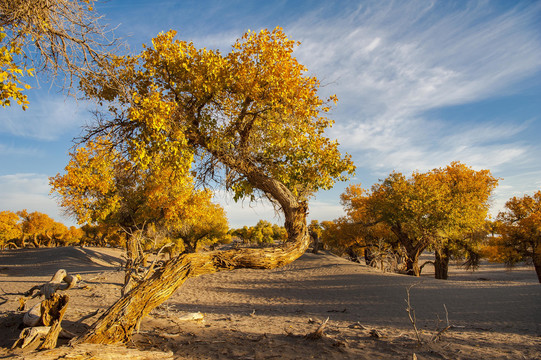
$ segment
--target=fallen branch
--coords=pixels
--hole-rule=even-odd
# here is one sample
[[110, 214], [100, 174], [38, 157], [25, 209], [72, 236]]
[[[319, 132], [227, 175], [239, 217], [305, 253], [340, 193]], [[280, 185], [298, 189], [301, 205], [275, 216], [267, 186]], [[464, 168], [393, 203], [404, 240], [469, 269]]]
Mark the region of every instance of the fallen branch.
[[11, 348], [12, 349], [16, 348], [20, 344], [20, 348], [24, 348], [44, 338], [50, 330], [52, 328], [49, 326], [38, 326], [36, 327], [32, 327], [24, 328], [21, 332], [18, 338]]
[[20, 356], [15, 356], [12, 360], [46, 360], [69, 359], [81, 359], [104, 360], [147, 360], [152, 359], [169, 360], [173, 360], [174, 356], [172, 352], [153, 351], [149, 350], [142, 351], [140, 350], [127, 348], [123, 346], [119, 346], [86, 344], [82, 344], [72, 347], [59, 347], [54, 349], [43, 351], [26, 353]]
[[20, 344], [22, 348], [34, 343], [43, 339], [43, 342], [40, 344], [39, 349], [50, 349], [56, 347], [57, 340], [62, 330], [61, 326], [61, 322], [65, 313], [69, 299], [69, 295], [63, 295], [53, 294], [51, 298], [43, 301], [35, 306], [28, 312], [25, 315], [23, 322], [30, 327], [23, 329], [19, 337], [13, 345], [12, 349], [16, 347]]
[[200, 312], [192, 312], [194, 313], [189, 313], [182, 316], [180, 316], [176, 319], [179, 321], [201, 321], [204, 319], [204, 315]]
[[58, 337], [62, 329], [61, 324], [63, 318], [69, 301], [69, 296], [67, 295], [60, 296], [55, 294], [52, 299], [43, 301], [42, 304], [42, 322], [46, 325], [51, 324], [51, 330], [47, 333], [43, 343], [39, 347], [40, 350], [51, 349], [56, 347]]
[[56, 348], [58, 338], [61, 333], [68, 334], [61, 327], [61, 323], [65, 313], [69, 299], [69, 295], [58, 295], [55, 291], [62, 290], [68, 290], [75, 286], [80, 279], [79, 275], [74, 276], [68, 275], [64, 269], [60, 269], [54, 275], [50, 281], [42, 285], [36, 285], [26, 292], [19, 300], [19, 310], [24, 310], [26, 305], [26, 301], [29, 297], [34, 298], [42, 295], [46, 299], [35, 305], [27, 312], [23, 315], [23, 324], [28, 327], [22, 330], [17, 341], [13, 344], [12, 349], [20, 345], [23, 348], [35, 343], [37, 341], [43, 340], [39, 346], [40, 350]]
[[[47, 299], [51, 298], [51, 296], [59, 290], [63, 290], [64, 291], [73, 288], [81, 279], [80, 275], [67, 275], [67, 272], [63, 269], [59, 269], [55, 274], [50, 281], [42, 285], [36, 285], [22, 295], [28, 298], [29, 297], [34, 298], [39, 296], [43, 296]], [[34, 293], [37, 289], [37, 291], [34, 295]]]

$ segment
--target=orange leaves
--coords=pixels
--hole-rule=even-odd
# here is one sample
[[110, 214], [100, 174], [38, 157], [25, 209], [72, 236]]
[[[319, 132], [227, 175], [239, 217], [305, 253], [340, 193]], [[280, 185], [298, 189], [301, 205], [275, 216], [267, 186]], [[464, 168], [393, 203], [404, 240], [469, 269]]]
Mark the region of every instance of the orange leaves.
[[424, 173], [413, 172], [411, 179], [406, 179], [400, 174], [393, 174], [384, 181], [382, 185], [373, 187], [374, 193], [379, 193], [384, 201], [392, 201], [396, 209], [400, 209], [400, 214], [394, 214], [401, 218], [414, 220], [435, 234], [438, 230], [451, 232], [474, 228], [482, 224], [487, 216], [489, 198], [498, 181], [488, 170], [476, 171], [459, 162], [454, 162], [444, 168], [440, 168]]
[[107, 223], [127, 228], [141, 228], [148, 224], [168, 224], [191, 219], [200, 219], [203, 211], [200, 204], [210, 201], [211, 194], [207, 191], [194, 189], [193, 180], [186, 169], [177, 168], [178, 163], [170, 158], [174, 152], [154, 153], [152, 157], [146, 157], [144, 152], [135, 152], [135, 156], [144, 156], [145, 162], [138, 158], [131, 158], [129, 151], [123, 154], [116, 150], [109, 139], [97, 138], [71, 154], [71, 159], [65, 170], [65, 174], [59, 174], [49, 180], [54, 190], [60, 197], [60, 204], [81, 223]]
[[499, 225], [497, 230], [501, 235], [501, 240], [497, 243], [498, 247], [503, 254], [514, 254], [514, 257], [508, 256], [504, 259], [511, 263], [519, 261], [525, 258], [533, 258], [536, 269], [539, 268], [538, 276], [541, 275], [541, 191], [536, 191], [533, 196], [525, 195], [519, 198], [515, 197], [511, 198], [505, 205], [505, 210], [498, 215]]
[[399, 173], [393, 172], [382, 182], [373, 186], [370, 193], [359, 186], [350, 186], [342, 196], [342, 200], [346, 207], [347, 214], [355, 221], [367, 222], [374, 221], [384, 223], [401, 238], [402, 245], [415, 249], [419, 246], [425, 247], [438, 241], [447, 241], [458, 236], [462, 236], [483, 226], [488, 212], [489, 198], [498, 181], [488, 170], [476, 171], [458, 162], [453, 162], [448, 167], [435, 169], [425, 173], [414, 172], [409, 179]]
[[313, 89], [319, 85], [315, 78], [307, 78], [303, 76], [307, 69], [292, 56], [293, 48], [300, 44], [287, 38], [281, 28], [276, 28], [271, 32], [265, 29], [258, 33], [252, 32], [247, 33], [233, 45], [233, 51], [226, 57], [231, 66], [231, 70], [235, 77], [236, 90], [257, 101], [271, 102], [276, 107], [287, 109], [288, 103], [282, 101], [290, 99], [294, 101], [313, 99]]

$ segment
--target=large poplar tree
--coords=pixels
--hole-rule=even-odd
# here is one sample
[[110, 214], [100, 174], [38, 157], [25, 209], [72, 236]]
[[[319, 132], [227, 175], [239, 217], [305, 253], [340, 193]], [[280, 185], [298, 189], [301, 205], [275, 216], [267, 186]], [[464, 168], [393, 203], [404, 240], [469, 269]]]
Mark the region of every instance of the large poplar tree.
[[[318, 190], [331, 188], [336, 180], [344, 180], [354, 169], [351, 158], [340, 154], [337, 142], [327, 138], [324, 133], [333, 122], [325, 116], [336, 96], [323, 100], [318, 95], [319, 82], [293, 57], [293, 49], [298, 43], [287, 38], [281, 28], [271, 31], [249, 32], [236, 42], [228, 53], [196, 48], [192, 43], [176, 40], [174, 31], [158, 35], [140, 55], [117, 58], [109, 64], [111, 70], [105, 76], [89, 77], [82, 85], [86, 94], [106, 106], [108, 110], [88, 130], [84, 141], [106, 136], [114, 150], [130, 161], [130, 165], [140, 171], [156, 171], [161, 165], [173, 169], [176, 177], [194, 175], [199, 184], [220, 184], [234, 193], [236, 199], [266, 197], [284, 214], [288, 240], [283, 246], [259, 249], [242, 249], [184, 254], [173, 259], [117, 301], [77, 342], [110, 343], [127, 341], [142, 317], [168, 298], [187, 278], [213, 272], [243, 268], [269, 269], [289, 263], [303, 254], [310, 242], [306, 222], [309, 198]], [[120, 81], [124, 86], [109, 86]]]

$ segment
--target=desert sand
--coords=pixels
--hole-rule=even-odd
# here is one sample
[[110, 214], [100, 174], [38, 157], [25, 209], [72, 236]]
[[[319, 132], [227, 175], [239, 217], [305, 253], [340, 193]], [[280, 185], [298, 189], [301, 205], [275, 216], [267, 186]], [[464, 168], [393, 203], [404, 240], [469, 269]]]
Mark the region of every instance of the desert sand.
[[[325, 252], [317, 255], [306, 254], [288, 266], [270, 271], [245, 269], [208, 275], [188, 280], [173, 296], [144, 319], [140, 331], [127, 346], [142, 359], [341, 359], [541, 359], [541, 287], [531, 266], [522, 265], [509, 270], [500, 264], [483, 263], [478, 271], [467, 271], [455, 265], [451, 266], [449, 280], [435, 280], [428, 265], [420, 278], [378, 271]], [[62, 326], [74, 334], [81, 334], [99, 315], [81, 319], [107, 307], [119, 297], [123, 279], [121, 249], [67, 247], [63, 248], [12, 250], [0, 251], [0, 358], [36, 359], [57, 358], [70, 351], [68, 347], [47, 356], [30, 349], [9, 349], [19, 335], [22, 313], [17, 311], [19, 294], [35, 285], [47, 282], [58, 269], [63, 268], [70, 274], [81, 274], [82, 280], [78, 286], [67, 291], [71, 298]], [[419, 345], [406, 311], [407, 288], [411, 286], [410, 299], [423, 343]], [[93, 354], [107, 355], [107, 347], [96, 347], [84, 352], [78, 359], [92, 359]], [[315, 331], [328, 318], [323, 338], [311, 339], [307, 336]], [[198, 312], [202, 313], [203, 321], [181, 320], [184, 315]], [[447, 326], [447, 318], [451, 328], [442, 333], [438, 341], [430, 341], [436, 333]], [[28, 302], [30, 306], [39, 301], [35, 299]]]

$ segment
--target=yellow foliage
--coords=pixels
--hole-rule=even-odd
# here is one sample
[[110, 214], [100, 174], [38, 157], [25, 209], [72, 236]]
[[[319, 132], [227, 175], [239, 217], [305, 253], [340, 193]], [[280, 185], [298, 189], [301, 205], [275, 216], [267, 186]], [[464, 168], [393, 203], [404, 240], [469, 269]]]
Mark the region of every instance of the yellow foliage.
[[16, 213], [9, 211], [0, 211], [0, 249], [3, 249], [6, 243], [16, 238], [20, 237], [22, 233], [21, 228], [19, 223], [19, 217]]
[[405, 248], [410, 266], [416, 264], [420, 253], [430, 246], [436, 249], [453, 248], [453, 242], [459, 238], [462, 243], [475, 240], [471, 234], [484, 226], [488, 211], [490, 195], [499, 181], [486, 170], [476, 171], [458, 162], [454, 162], [444, 168], [437, 168], [425, 173], [414, 172], [410, 178], [396, 172], [391, 173], [386, 179], [372, 187], [371, 191], [363, 189], [359, 184], [348, 187], [342, 198], [349, 221], [362, 225], [361, 228], [371, 228], [381, 238], [386, 238], [388, 242], [393, 243], [397, 241]]
[[33, 69], [28, 68], [23, 64], [16, 63], [14, 56], [21, 55], [21, 43], [16, 39], [8, 40], [4, 28], [0, 27], [0, 104], [4, 107], [11, 106], [12, 99], [26, 111], [29, 103], [27, 97], [23, 92], [24, 89], [29, 89], [30, 85], [23, 83], [21, 79], [24, 75], [33, 76]]
[[209, 197], [208, 192], [194, 190], [192, 178], [184, 171], [174, 170], [173, 166], [180, 162], [162, 162], [171, 155], [167, 149], [161, 157], [155, 156], [151, 168], [148, 162], [128, 157], [132, 152], [135, 156], [139, 154], [128, 149], [125, 156], [115, 149], [108, 138], [97, 138], [71, 153], [71, 159], [65, 170], [65, 175], [58, 174], [50, 179], [52, 190], [60, 196], [60, 205], [76, 218], [79, 223], [98, 223], [106, 221], [126, 227], [136, 226], [157, 221], [171, 221], [200, 216], [197, 203]]
[[[355, 169], [349, 155], [342, 157], [337, 144], [324, 136], [324, 131], [334, 123], [324, 115], [330, 109], [329, 104], [337, 101], [335, 95], [324, 101], [316, 95], [320, 85], [316, 77], [306, 76], [306, 68], [292, 56], [293, 49], [298, 43], [287, 38], [280, 27], [272, 31], [248, 32], [233, 44], [231, 51], [225, 55], [218, 51], [196, 48], [193, 43], [175, 39], [175, 30], [160, 34], [152, 40], [152, 47], [148, 47], [138, 56], [117, 58], [112, 64], [116, 78], [128, 84], [129, 90], [124, 92], [113, 89], [100, 77], [88, 79], [83, 89], [88, 96], [111, 103], [112, 119], [109, 124], [116, 126], [116, 141], [128, 144], [131, 158], [137, 159], [142, 167], [153, 163], [155, 154], [169, 152], [170, 158], [189, 157], [194, 153], [196, 170], [202, 178], [213, 177], [219, 162], [226, 167], [225, 184], [236, 193], [236, 198], [253, 195], [255, 178], [272, 178], [282, 183], [298, 198], [305, 199], [315, 191], [332, 187], [335, 180], [344, 180]], [[186, 171], [188, 164], [187, 160], [182, 170]]]
[[527, 195], [520, 197], [514, 197], [505, 203], [505, 210], [498, 215], [498, 232], [502, 235], [496, 245], [497, 249], [497, 257], [502, 259], [506, 262], [511, 264], [528, 259], [532, 259], [540, 282], [541, 282], [541, 191], [536, 191], [533, 196]]

